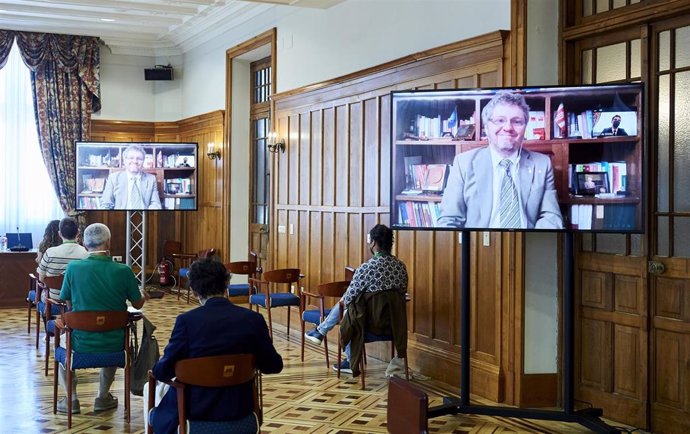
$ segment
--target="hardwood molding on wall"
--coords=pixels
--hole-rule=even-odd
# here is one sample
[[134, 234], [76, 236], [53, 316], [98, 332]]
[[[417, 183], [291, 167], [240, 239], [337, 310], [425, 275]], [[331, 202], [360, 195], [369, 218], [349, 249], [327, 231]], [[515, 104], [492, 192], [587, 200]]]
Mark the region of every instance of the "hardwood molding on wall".
[[[341, 279], [344, 265], [358, 265], [370, 257], [365, 243], [366, 233], [375, 223], [389, 224], [390, 184], [390, 92], [394, 90], [493, 87], [512, 84], [509, 32], [500, 31], [412, 55], [336, 79], [275, 95], [274, 125], [279, 136], [288, 138], [286, 153], [273, 155], [273, 191], [270, 256], [274, 268], [293, 267], [302, 269], [305, 289], [321, 283]], [[519, 380], [512, 370], [522, 368], [513, 358], [522, 355], [522, 332], [513, 321], [522, 317], [523, 284], [522, 271], [522, 238], [513, 234], [491, 233], [489, 246], [482, 244], [480, 234], [474, 232], [471, 236], [472, 290], [472, 393], [497, 401], [519, 404], [522, 385], [549, 384]], [[411, 367], [433, 377], [459, 385], [459, 295], [461, 247], [456, 232], [398, 231], [395, 235], [394, 253], [409, 266], [411, 303], [407, 306]], [[385, 345], [375, 348], [367, 352], [386, 360], [390, 353]], [[286, 322], [282, 313], [274, 316], [274, 322]]]
[[[220, 250], [221, 258], [226, 253], [222, 251], [223, 241], [228, 237], [223, 225], [223, 216], [230, 212], [221, 205], [224, 185], [221, 181], [224, 168], [224, 158], [213, 160], [206, 158], [207, 144], [211, 142], [222, 148], [223, 140], [224, 111], [220, 110], [173, 122], [155, 122], [91, 120], [91, 140], [96, 141], [131, 142], [195, 142], [199, 144], [198, 159], [198, 181], [199, 203], [197, 211], [149, 212], [147, 218], [147, 272], [151, 272], [162, 254], [162, 248], [164, 240], [181, 240], [184, 252], [193, 252], [212, 247]], [[112, 254], [126, 256], [126, 211], [87, 211], [86, 215], [88, 223], [101, 222], [109, 226], [112, 233], [111, 250]]]

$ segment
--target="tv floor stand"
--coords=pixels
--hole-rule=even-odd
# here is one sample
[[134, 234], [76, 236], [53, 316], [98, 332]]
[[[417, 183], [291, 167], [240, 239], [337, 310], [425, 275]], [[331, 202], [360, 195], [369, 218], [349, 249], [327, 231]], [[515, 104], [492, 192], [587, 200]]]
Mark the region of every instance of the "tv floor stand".
[[563, 312], [563, 410], [553, 410], [528, 409], [497, 406], [471, 405], [470, 400], [470, 297], [470, 240], [468, 231], [462, 231], [462, 235], [461, 326], [461, 359], [460, 398], [445, 397], [443, 405], [428, 409], [428, 419], [451, 414], [470, 414], [557, 421], [578, 423], [597, 433], [619, 433], [620, 431], [599, 418], [604, 414], [601, 408], [590, 408], [579, 410], [574, 410], [574, 298], [573, 292], [574, 272], [574, 234], [568, 231], [565, 235]]
[[146, 211], [127, 211], [126, 238], [126, 250], [127, 254], [126, 263], [133, 271], [137, 279], [140, 283], [140, 289], [144, 291], [146, 282], [145, 264], [146, 260]]

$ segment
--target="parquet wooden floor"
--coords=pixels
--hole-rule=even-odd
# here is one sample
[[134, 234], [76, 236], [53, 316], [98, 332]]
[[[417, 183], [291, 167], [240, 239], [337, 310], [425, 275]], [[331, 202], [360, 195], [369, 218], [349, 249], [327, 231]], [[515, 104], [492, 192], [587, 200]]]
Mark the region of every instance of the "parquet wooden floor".
[[[279, 325], [274, 332], [275, 345], [285, 360], [285, 370], [280, 374], [263, 376], [265, 416], [262, 433], [338, 434], [386, 432], [386, 403], [387, 385], [384, 375], [386, 363], [370, 360], [367, 371], [367, 391], [361, 391], [358, 380], [350, 378], [337, 379], [335, 372], [326, 369], [321, 348], [307, 344], [304, 364], [300, 360], [299, 335], [292, 335], [289, 342], [286, 338], [285, 328]], [[100, 413], [93, 413], [93, 405], [98, 383], [98, 370], [80, 370], [78, 391], [82, 413], [73, 417], [73, 428], [67, 431], [65, 415], [52, 415], [52, 368], [47, 378], [43, 373], [44, 348], [34, 349], [32, 335], [26, 333], [26, 309], [6, 309], [0, 311], [0, 340], [3, 355], [0, 359], [0, 433], [143, 433], [142, 397], [132, 396], [132, 420], [130, 424], [124, 423], [122, 370], [118, 370], [112, 392], [121, 401], [118, 409]], [[588, 431], [578, 425], [476, 416], [448, 416], [429, 420], [431, 433], [582, 433]], [[162, 352], [170, 333], [175, 318], [178, 314], [195, 306], [180, 302], [173, 296], [167, 295], [162, 299], [151, 300], [144, 307], [144, 313], [158, 328], [156, 334]], [[441, 404], [441, 396], [453, 394], [453, 388], [432, 380], [418, 382], [430, 395], [431, 405]], [[476, 403], [491, 404], [478, 398]]]

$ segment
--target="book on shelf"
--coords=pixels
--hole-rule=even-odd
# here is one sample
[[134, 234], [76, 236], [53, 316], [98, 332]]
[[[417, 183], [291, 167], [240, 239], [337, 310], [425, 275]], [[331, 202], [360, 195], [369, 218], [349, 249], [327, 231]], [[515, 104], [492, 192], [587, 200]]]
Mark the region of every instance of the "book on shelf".
[[143, 166], [145, 168], [154, 168], [154, 158], [153, 154], [149, 153], [146, 153], [145, 156]]
[[449, 167], [447, 164], [417, 164], [412, 166], [414, 179], [414, 189], [416, 190], [432, 192], [441, 192], [445, 189], [445, 185], [448, 177]]
[[526, 132], [525, 139], [530, 140], [545, 140], [545, 120], [544, 122], [545, 112], [543, 111], [529, 111], [529, 118]]
[[106, 178], [102, 177], [94, 177], [90, 174], [82, 175], [83, 185], [82, 193], [101, 193], [104, 189]]
[[398, 224], [403, 226], [414, 227], [436, 227], [440, 215], [440, 205], [438, 202], [430, 201], [426, 202], [420, 201], [404, 201], [398, 203]]
[[80, 196], [79, 199], [79, 208], [82, 209], [98, 209], [99, 207], [99, 198], [95, 197], [90, 197]]
[[419, 155], [415, 156], [404, 156], [405, 178], [405, 189], [415, 189], [415, 185], [414, 166], [422, 163], [422, 156]]

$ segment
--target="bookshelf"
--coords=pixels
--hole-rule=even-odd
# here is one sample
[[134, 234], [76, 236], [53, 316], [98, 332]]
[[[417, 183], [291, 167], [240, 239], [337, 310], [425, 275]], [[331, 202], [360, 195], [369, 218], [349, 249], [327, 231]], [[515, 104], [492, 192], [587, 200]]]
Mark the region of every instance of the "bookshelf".
[[[551, 157], [559, 203], [566, 227], [588, 230], [628, 231], [642, 227], [642, 116], [641, 93], [638, 87], [611, 85], [613, 86], [534, 88], [520, 89], [530, 109], [523, 147]], [[404, 92], [394, 93], [392, 110], [393, 172], [392, 186], [394, 203], [391, 219], [397, 226], [434, 227], [434, 204], [442, 200], [442, 189], [431, 192], [415, 185], [414, 166], [446, 164], [450, 168], [456, 154], [488, 145], [481, 119], [481, 111], [494, 95], [495, 90], [472, 90]], [[577, 171], [607, 172], [609, 186], [596, 195], [583, 195], [577, 185]], [[628, 136], [614, 136], [604, 132], [615, 115], [622, 116]], [[414, 224], [410, 217], [410, 208], [416, 211], [414, 220], [425, 224]]]
[[[144, 172], [155, 175], [163, 209], [193, 209], [197, 193], [196, 180], [196, 173], [198, 162], [196, 145], [190, 144], [151, 143], [142, 146], [146, 153], [144, 164]], [[124, 170], [122, 163], [122, 154], [126, 148], [135, 143], [80, 143], [77, 149], [77, 200], [78, 209], [98, 209], [100, 199], [107, 179], [110, 174]]]

